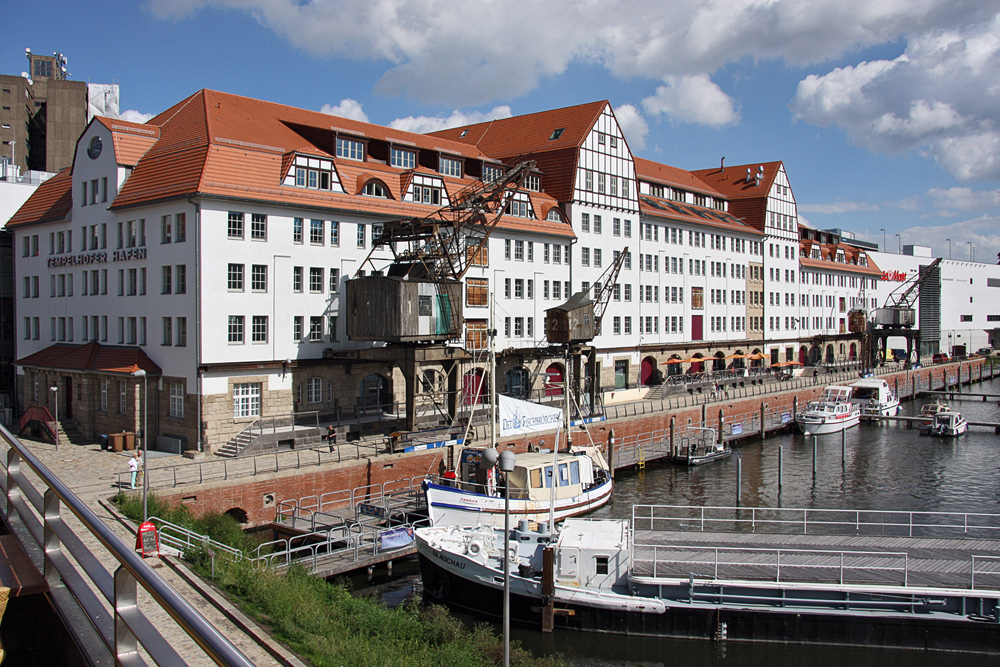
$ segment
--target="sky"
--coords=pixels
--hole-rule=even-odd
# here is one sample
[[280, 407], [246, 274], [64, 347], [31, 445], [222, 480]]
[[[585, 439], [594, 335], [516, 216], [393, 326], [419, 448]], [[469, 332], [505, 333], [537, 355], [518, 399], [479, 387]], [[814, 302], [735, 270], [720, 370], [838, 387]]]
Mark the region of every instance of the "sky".
[[939, 256], [996, 263], [1000, 243], [1000, 0], [387, 0], [191, 0], [0, 2], [0, 73], [15, 74], [28, 69], [24, 51], [65, 54], [71, 80], [120, 84], [121, 117], [141, 122], [200, 89], [209, 88], [419, 132], [608, 99], [635, 155], [689, 170], [781, 160], [785, 164], [802, 223], [822, 229], [843, 228], [894, 253], [903, 245], [927, 245]]

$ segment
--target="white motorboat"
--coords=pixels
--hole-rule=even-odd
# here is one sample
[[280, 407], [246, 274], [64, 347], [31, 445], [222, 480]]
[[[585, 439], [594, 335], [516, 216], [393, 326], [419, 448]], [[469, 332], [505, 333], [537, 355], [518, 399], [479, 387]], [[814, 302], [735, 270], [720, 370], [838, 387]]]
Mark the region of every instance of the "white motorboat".
[[874, 416], [896, 416], [900, 410], [900, 401], [885, 379], [877, 378], [864, 378], [851, 385], [852, 392], [851, 400], [858, 405], [862, 419]]
[[948, 411], [938, 413], [934, 416], [934, 420], [930, 426], [930, 434], [936, 436], [956, 437], [965, 433], [968, 428], [968, 422], [960, 413]]
[[831, 385], [825, 389], [820, 399], [809, 403], [805, 409], [796, 416], [796, 424], [802, 432], [817, 435], [822, 435], [838, 432], [859, 425], [861, 412], [858, 405], [851, 401], [852, 388], [847, 386]]
[[718, 442], [714, 428], [692, 428], [687, 435], [681, 437], [679, 449], [670, 457], [671, 461], [682, 465], [695, 466], [704, 464], [714, 461], [729, 458], [732, 454], [732, 450], [726, 442]]
[[[548, 521], [554, 496], [554, 520], [558, 521], [594, 510], [610, 501], [613, 484], [606, 459], [597, 447], [573, 447], [571, 453], [523, 453], [517, 455], [515, 468], [509, 475], [511, 520]], [[494, 470], [481, 465], [483, 449], [462, 450], [459, 466], [452, 479], [427, 480], [423, 483], [431, 525], [473, 525], [502, 526], [504, 521], [504, 490], [497, 485]], [[554, 457], [558, 470], [554, 492], [552, 486]]]
[[919, 416], [933, 419], [933, 417], [939, 413], [951, 411], [948, 404], [938, 399], [924, 404], [921, 408]]

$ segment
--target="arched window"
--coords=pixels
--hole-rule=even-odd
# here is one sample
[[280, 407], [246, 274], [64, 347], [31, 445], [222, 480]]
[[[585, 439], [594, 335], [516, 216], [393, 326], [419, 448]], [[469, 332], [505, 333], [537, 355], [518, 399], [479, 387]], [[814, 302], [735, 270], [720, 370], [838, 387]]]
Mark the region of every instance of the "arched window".
[[562, 217], [560, 212], [558, 208], [554, 207], [550, 209], [546, 216], [546, 220], [551, 221], [558, 222], [562, 222]]
[[526, 399], [529, 386], [527, 369], [523, 367], [519, 367], [506, 371], [506, 389], [505, 394], [510, 397], [520, 399]]
[[389, 408], [389, 383], [385, 378], [377, 374], [370, 374], [363, 379], [360, 386], [360, 391], [358, 405], [360, 412], [364, 412], [382, 410]]
[[322, 402], [322, 396], [323, 382], [321, 378], [312, 378], [308, 380], [306, 394], [308, 404], [317, 404]]
[[389, 198], [388, 192], [384, 185], [376, 181], [369, 181], [364, 185], [362, 194], [366, 196], [382, 198]]

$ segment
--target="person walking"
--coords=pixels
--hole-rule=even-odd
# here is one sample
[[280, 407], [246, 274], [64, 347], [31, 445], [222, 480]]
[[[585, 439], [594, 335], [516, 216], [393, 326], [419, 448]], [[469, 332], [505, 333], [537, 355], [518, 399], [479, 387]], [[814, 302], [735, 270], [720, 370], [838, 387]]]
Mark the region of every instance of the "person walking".
[[137, 477], [139, 470], [139, 453], [135, 452], [129, 459], [130, 485], [131, 490], [136, 488]]

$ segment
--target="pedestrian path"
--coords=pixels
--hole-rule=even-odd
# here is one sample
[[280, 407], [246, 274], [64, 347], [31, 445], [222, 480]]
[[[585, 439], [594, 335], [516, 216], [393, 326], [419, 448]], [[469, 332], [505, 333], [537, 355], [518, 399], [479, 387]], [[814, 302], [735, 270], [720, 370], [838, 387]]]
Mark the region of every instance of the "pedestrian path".
[[[128, 470], [128, 462], [131, 452], [102, 451], [99, 445], [62, 445], [57, 449], [50, 443], [20, 439], [40, 461], [55, 474], [129, 546], [135, 543], [133, 528], [124, 525], [108, 507], [108, 500], [118, 492], [118, 473]], [[193, 586], [162, 562], [150, 558], [149, 562], [155, 571], [256, 665], [274, 665], [289, 664], [277, 661], [257, 642], [220, 612]], [[187, 665], [208, 667], [214, 664], [180, 627], [151, 599], [146, 591], [139, 587], [139, 604], [164, 637], [185, 660]], [[114, 572], [118, 563], [68, 511], [63, 517], [91, 551], [109, 571]], [[186, 460], [177, 455], [155, 455], [147, 459], [147, 469], [181, 464]], [[39, 481], [28, 471], [33, 482]]]

